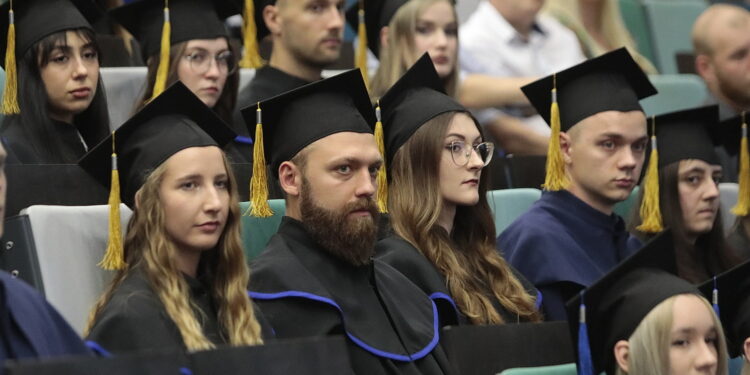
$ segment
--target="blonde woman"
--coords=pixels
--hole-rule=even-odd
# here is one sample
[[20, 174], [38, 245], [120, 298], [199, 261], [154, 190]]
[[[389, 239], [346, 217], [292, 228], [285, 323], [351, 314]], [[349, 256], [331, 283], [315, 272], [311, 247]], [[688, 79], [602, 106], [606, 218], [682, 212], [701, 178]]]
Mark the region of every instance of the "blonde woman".
[[638, 53], [638, 49], [634, 40], [624, 23], [617, 0], [555, 0], [546, 2], [543, 11], [555, 18], [574, 32], [578, 38], [586, 58], [593, 58], [621, 47], [626, 47], [643, 71], [647, 74], [658, 74], [657, 70], [647, 58]]
[[[138, 113], [115, 132], [122, 201], [134, 210], [124, 241], [124, 263], [113, 252], [111, 265], [119, 269], [110, 285], [94, 306], [86, 332], [89, 338], [107, 351], [120, 352], [156, 348], [180, 348], [190, 351], [210, 349], [223, 344], [245, 345], [262, 343], [261, 329], [246, 291], [248, 272], [240, 241], [237, 187], [221, 146], [233, 138], [235, 134], [179, 81]], [[113, 146], [111, 137], [94, 149], [80, 162], [81, 166], [105, 184], [109, 181], [109, 158]]]

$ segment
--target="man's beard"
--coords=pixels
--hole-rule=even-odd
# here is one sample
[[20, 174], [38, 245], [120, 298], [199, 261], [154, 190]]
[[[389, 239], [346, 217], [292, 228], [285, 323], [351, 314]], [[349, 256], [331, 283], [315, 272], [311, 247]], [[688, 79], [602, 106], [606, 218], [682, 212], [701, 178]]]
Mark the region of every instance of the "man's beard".
[[750, 90], [748, 90], [744, 87], [741, 87], [742, 83], [737, 82], [728, 77], [725, 77], [721, 72], [717, 72], [717, 79], [719, 88], [725, 97], [732, 101], [734, 105], [738, 105], [742, 107], [742, 109], [746, 109], [750, 108]]
[[[370, 198], [364, 198], [348, 203], [340, 210], [333, 211], [316, 205], [311, 195], [310, 187], [307, 181], [303, 179], [300, 201], [301, 220], [304, 226], [315, 242], [331, 254], [353, 265], [358, 266], [369, 264], [374, 253], [375, 243], [377, 239], [377, 225], [379, 214], [375, 201]], [[371, 216], [349, 217], [349, 213], [356, 210], [368, 210]]]

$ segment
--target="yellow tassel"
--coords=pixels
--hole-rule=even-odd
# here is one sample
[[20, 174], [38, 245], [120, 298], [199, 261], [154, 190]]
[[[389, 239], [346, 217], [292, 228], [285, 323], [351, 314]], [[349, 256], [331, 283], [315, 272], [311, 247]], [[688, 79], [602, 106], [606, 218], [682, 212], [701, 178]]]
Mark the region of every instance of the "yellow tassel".
[[738, 191], [738, 201], [736, 205], [732, 210], [733, 213], [738, 216], [747, 216], [750, 212], [750, 153], [748, 149], [748, 126], [745, 120], [745, 111], [742, 114], [742, 134], [740, 150], [739, 165], [739, 175], [738, 182], [739, 186]]
[[261, 67], [264, 63], [259, 54], [259, 49], [257, 39], [257, 29], [254, 18], [254, 0], [245, 0], [244, 12], [243, 16], [244, 20], [243, 35], [244, 54], [242, 59], [239, 63], [241, 68], [251, 68], [256, 69]]
[[165, 90], [169, 68], [170, 45], [171, 35], [171, 24], [168, 4], [168, 0], [165, 0], [164, 16], [164, 20], [161, 38], [160, 53], [160, 58], [154, 85], [151, 100], [155, 98]]
[[365, 20], [364, 0], [359, 0], [358, 21], [358, 46], [355, 58], [355, 67], [359, 68], [362, 74], [366, 86], [369, 91], [369, 76], [367, 66], [367, 46], [368, 44]]
[[641, 219], [641, 223], [636, 229], [644, 233], [657, 233], [663, 231], [662, 216], [660, 210], [658, 173], [658, 155], [656, 134], [655, 127], [655, 119], [652, 118], [652, 124], [653, 130], [651, 140], [651, 152], [649, 158], [649, 162], [642, 186], [643, 192], [643, 197], [639, 211]]
[[565, 189], [568, 185], [568, 180], [565, 171], [565, 167], [559, 137], [561, 130], [559, 107], [557, 100], [556, 77], [554, 74], [553, 77], [552, 102], [550, 112], [550, 120], [551, 132], [547, 155], [546, 168], [546, 174], [544, 183], [542, 187], [546, 190], [551, 191], [556, 191]]
[[256, 127], [254, 143], [253, 158], [253, 172], [250, 184], [250, 195], [251, 205], [245, 215], [249, 214], [256, 217], [269, 217], [274, 214], [268, 203], [268, 184], [266, 174], [266, 165], [264, 149], [264, 144], [262, 124], [262, 113], [258, 102], [258, 107], [256, 113]]
[[385, 150], [383, 126], [381, 119], [381, 110], [378, 100], [376, 108], [376, 116], [377, 120], [374, 133], [376, 143], [384, 161], [379, 170], [377, 176], [378, 191], [377, 192], [377, 201], [378, 207], [381, 213], [387, 213], [388, 211], [387, 207], [388, 195], [387, 175], [385, 161]]
[[106, 270], [118, 270], [125, 267], [123, 243], [121, 230], [120, 213], [120, 195], [119, 174], [117, 164], [117, 155], [115, 151], [115, 136], [113, 132], [112, 137], [112, 146], [113, 150], [112, 155], [111, 188], [108, 202], [109, 206], [109, 238], [105, 256], [99, 264], [99, 266]]
[[5, 70], [6, 78], [3, 95], [2, 109], [0, 111], [3, 115], [20, 114], [20, 108], [17, 95], [17, 75], [15, 49], [16, 49], [15, 41], [16, 37], [14, 18], [14, 13], [12, 9], [12, 0], [9, 13], [9, 22], [7, 38], [7, 45], [5, 59]]

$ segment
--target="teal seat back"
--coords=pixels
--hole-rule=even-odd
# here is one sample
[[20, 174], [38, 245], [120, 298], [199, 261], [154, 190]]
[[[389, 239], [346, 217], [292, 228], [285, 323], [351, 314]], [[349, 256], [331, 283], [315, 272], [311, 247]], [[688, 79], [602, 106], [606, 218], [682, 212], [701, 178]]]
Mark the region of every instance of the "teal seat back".
[[[241, 216], [241, 233], [245, 257], [248, 262], [255, 258], [263, 251], [271, 237], [276, 233], [280, 224], [282, 218], [285, 214], [285, 201], [281, 199], [268, 200], [270, 206], [273, 211], [273, 216], [265, 218], [259, 218], [247, 215]], [[243, 215], [249, 208], [250, 202], [240, 202], [240, 211]]]
[[708, 6], [706, 2], [692, 1], [656, 1], [650, 0], [643, 3], [645, 13], [652, 40], [655, 62], [660, 72], [664, 74], [677, 74], [678, 70], [675, 56], [677, 52], [692, 52], [691, 33], [693, 24], [696, 19]]
[[620, 216], [627, 221], [629, 221], [632, 210], [637, 203], [638, 198], [639, 186], [636, 186], [631, 193], [629, 197], [625, 200], [617, 203], [614, 208], [614, 213]]
[[541, 197], [541, 190], [530, 188], [520, 188], [518, 189], [511, 189], [495, 190], [487, 192], [487, 199], [490, 207], [493, 213], [496, 232], [497, 236], [512, 223], [515, 219], [528, 210], [533, 203]]
[[654, 57], [651, 39], [651, 33], [649, 28], [647, 22], [643, 7], [640, 0], [619, 0], [619, 5], [622, 17], [626, 27], [632, 36], [635, 42], [639, 53], [652, 62], [654, 61]]
[[577, 368], [575, 363], [569, 363], [560, 365], [548, 366], [508, 369], [500, 373], [502, 375], [577, 375]]
[[700, 77], [692, 74], [671, 74], [667, 75], [650, 75], [649, 79], [658, 91], [656, 95], [646, 98], [640, 102], [646, 114], [650, 116], [701, 106], [705, 103], [708, 96], [708, 92], [705, 84]]

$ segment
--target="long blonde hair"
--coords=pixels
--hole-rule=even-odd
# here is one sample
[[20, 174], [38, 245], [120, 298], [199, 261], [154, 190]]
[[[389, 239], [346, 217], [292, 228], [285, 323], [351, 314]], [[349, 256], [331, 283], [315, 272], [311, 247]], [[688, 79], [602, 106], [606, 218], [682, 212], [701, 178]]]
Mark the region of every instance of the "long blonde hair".
[[[118, 286], [132, 273], [142, 269], [150, 285], [163, 305], [169, 317], [176, 325], [188, 350], [192, 351], [210, 349], [215, 347], [205, 336], [199, 323], [191, 308], [189, 299], [190, 289], [178, 268], [175, 257], [176, 251], [174, 243], [169, 239], [165, 229], [165, 215], [159, 195], [159, 191], [166, 169], [166, 163], [162, 163], [146, 179], [140, 190], [138, 207], [134, 210], [124, 242], [126, 268], [118, 271], [109, 287], [94, 306], [90, 314], [86, 335], [90, 331], [104, 307], [109, 302]], [[225, 155], [222, 153], [223, 161], [229, 177], [230, 202], [226, 226], [215, 248], [201, 254], [200, 266], [210, 281], [213, 300], [218, 308], [218, 320], [222, 331], [232, 346], [262, 344], [260, 329], [250, 300], [246, 293], [249, 276], [249, 271], [245, 261], [240, 238], [240, 216], [237, 192], [237, 185]]]
[[[626, 373], [618, 366], [615, 374], [668, 374], [670, 370], [669, 350], [675, 300], [682, 295], [675, 295], [661, 302], [648, 313], [628, 339], [629, 345], [628, 366], [630, 370]], [[699, 299], [704, 307], [709, 311], [717, 331], [717, 374], [722, 375], [728, 374], [728, 359], [727, 348], [722, 326], [713, 309], [706, 299], [697, 295], [692, 295]]]
[[[610, 45], [611, 49], [626, 47], [643, 71], [650, 75], [658, 73], [655, 67], [649, 60], [639, 53], [636, 43], [624, 23], [617, 0], [603, 0], [601, 22], [604, 37]], [[555, 0], [553, 1], [546, 1], [543, 11], [558, 20], [576, 34], [587, 58], [597, 57], [609, 51], [598, 43], [587, 31], [580, 16], [580, 0]]]
[[[449, 2], [453, 10], [454, 18], [459, 22], [451, 0], [410, 0], [400, 7], [390, 21], [387, 36], [387, 46], [383, 46], [380, 50], [379, 66], [371, 84], [371, 96], [376, 99], [381, 97], [395, 82], [399, 80], [408, 69], [420, 57], [414, 53], [415, 48], [414, 41], [418, 17], [434, 4], [441, 2]], [[457, 92], [458, 76], [459, 68], [458, 64], [457, 47], [454, 70], [444, 80], [445, 91], [448, 95], [455, 97]], [[368, 43], [380, 43], [380, 39]]]
[[497, 302], [510, 312], [517, 314], [520, 320], [539, 321], [541, 317], [534, 304], [535, 298], [529, 295], [495, 247], [495, 229], [486, 196], [488, 176], [482, 172], [479, 185], [479, 202], [473, 206], [457, 206], [452, 233], [448, 233], [438, 223], [443, 202], [439, 184], [439, 166], [446, 134], [450, 124], [457, 112], [449, 112], [437, 116], [421, 126], [396, 153], [390, 167], [389, 201], [388, 206], [391, 213], [391, 223], [396, 234], [410, 243], [432, 262], [445, 279], [449, 290], [462, 313], [474, 324], [503, 324], [503, 319], [492, 303]]

